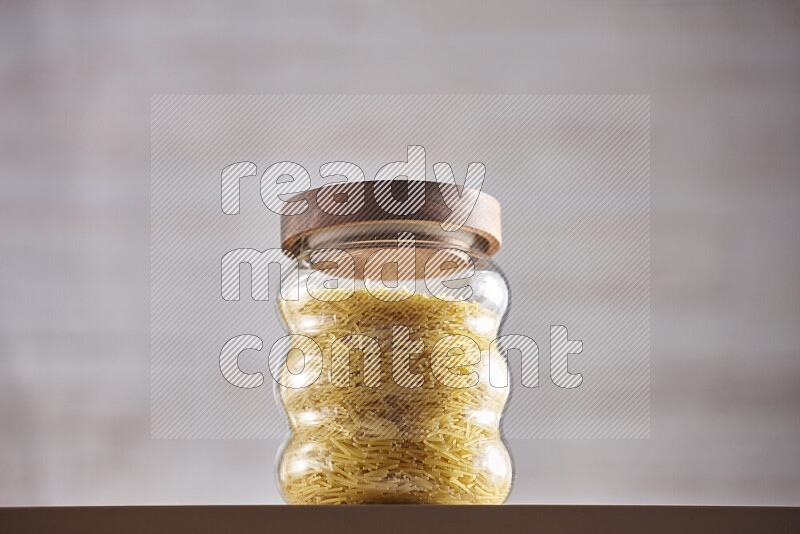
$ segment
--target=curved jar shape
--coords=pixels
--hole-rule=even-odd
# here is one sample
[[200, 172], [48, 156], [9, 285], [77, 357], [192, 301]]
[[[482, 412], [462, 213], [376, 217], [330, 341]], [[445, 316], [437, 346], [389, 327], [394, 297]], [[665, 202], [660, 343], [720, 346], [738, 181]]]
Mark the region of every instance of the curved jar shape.
[[[278, 311], [288, 333], [293, 335], [291, 348], [280, 365], [276, 395], [290, 421], [291, 433], [279, 459], [278, 478], [283, 498], [290, 504], [422, 503], [435, 504], [500, 504], [507, 498], [512, 482], [512, 461], [500, 433], [500, 420], [509, 392], [508, 387], [492, 387], [489, 382], [489, 366], [493, 373], [507, 373], [504, 359], [495, 351], [489, 356], [490, 343], [496, 338], [509, 301], [507, 284], [488, 256], [471, 242], [443, 242], [434, 235], [418, 236], [414, 248], [397, 248], [397, 241], [381, 237], [365, 241], [357, 232], [339, 229], [332, 235], [306, 240], [298, 250], [300, 300], [278, 300]], [[431, 283], [430, 268], [445, 248], [470, 259], [475, 269], [458, 290]], [[334, 261], [337, 283], [320, 282], [320, 259]], [[370, 268], [382, 253], [396, 267]], [[315, 254], [309, 245], [328, 250], [337, 249], [339, 256]], [[319, 377], [309, 385], [299, 379], [310, 372]], [[410, 267], [417, 267], [410, 281], [399, 273]], [[343, 269], [342, 252], [353, 258], [353, 264]], [[381, 236], [397, 235], [396, 228], [382, 228]]]

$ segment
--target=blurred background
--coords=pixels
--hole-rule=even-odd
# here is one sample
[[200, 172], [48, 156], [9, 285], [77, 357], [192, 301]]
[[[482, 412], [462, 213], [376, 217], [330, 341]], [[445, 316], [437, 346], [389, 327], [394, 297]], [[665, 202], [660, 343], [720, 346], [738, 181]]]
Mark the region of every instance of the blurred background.
[[[800, 99], [800, 3], [792, 1], [426, 2], [201, 2], [0, 2], [0, 245], [0, 505], [280, 503], [273, 479], [278, 440], [150, 440], [150, 99], [153, 94], [347, 93], [520, 94], [651, 94], [651, 419], [649, 440], [512, 440], [518, 474], [511, 503], [800, 505], [800, 239]], [[515, 198], [496, 193], [487, 181], [487, 189], [505, 205]], [[508, 331], [524, 331], [522, 317]]]

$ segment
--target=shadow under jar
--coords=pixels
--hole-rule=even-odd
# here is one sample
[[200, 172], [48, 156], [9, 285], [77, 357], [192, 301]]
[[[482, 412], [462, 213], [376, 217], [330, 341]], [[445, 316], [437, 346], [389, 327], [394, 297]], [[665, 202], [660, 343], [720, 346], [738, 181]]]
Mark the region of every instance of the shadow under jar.
[[[500, 433], [500, 420], [508, 395], [508, 387], [492, 387], [488, 373], [507, 373], [504, 358], [489, 346], [496, 338], [509, 301], [508, 285], [490, 258], [500, 247], [500, 209], [496, 199], [473, 190], [462, 191], [465, 203], [476, 202], [465, 224], [451, 232], [441, 226], [451, 212], [442, 194], [450, 190], [436, 183], [396, 181], [388, 190], [397, 203], [424, 192], [425, 204], [412, 214], [390, 214], [375, 200], [383, 198], [373, 182], [328, 186], [293, 197], [290, 202], [307, 201], [307, 209], [300, 214], [281, 217], [283, 248], [295, 254], [299, 268], [299, 300], [277, 299], [280, 317], [292, 338], [279, 365], [276, 395], [288, 418], [292, 433], [279, 458], [278, 477], [283, 498], [290, 504], [422, 503], [433, 504], [500, 504], [507, 498], [512, 482], [512, 461]], [[308, 386], [308, 374], [318, 377]]]

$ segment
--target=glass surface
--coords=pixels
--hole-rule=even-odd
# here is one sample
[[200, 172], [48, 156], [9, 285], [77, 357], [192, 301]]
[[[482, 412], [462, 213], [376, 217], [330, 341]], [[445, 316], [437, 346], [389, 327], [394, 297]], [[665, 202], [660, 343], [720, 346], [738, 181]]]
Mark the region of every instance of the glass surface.
[[[299, 301], [278, 300], [278, 312], [288, 333], [310, 337], [321, 350], [321, 359], [305, 356], [310, 346], [307, 339], [296, 338], [287, 352], [279, 368], [280, 384], [276, 383], [276, 397], [286, 412], [291, 432], [278, 460], [279, 487], [288, 504], [406, 503], [453, 504], [500, 504], [507, 498], [512, 482], [512, 462], [500, 432], [500, 419], [509, 394], [508, 387], [491, 387], [488, 376], [490, 364], [494, 373], [506, 373], [503, 359], [495, 350], [489, 358], [490, 343], [496, 338], [508, 304], [508, 287], [503, 276], [488, 258], [474, 250], [466, 250], [474, 263], [474, 272], [466, 281], [448, 283], [450, 287], [468, 284], [472, 293], [465, 300], [449, 300], [433, 288], [444, 288], [424, 276], [425, 264], [438, 249], [428, 246], [394, 252], [393, 259], [418, 267], [410, 290], [386, 287], [364, 276], [366, 261], [381, 247], [350, 248], [346, 239], [327, 246], [347, 250], [355, 260], [355, 269], [321, 294], [307, 251], [299, 257], [301, 294]], [[383, 283], [392, 286], [391, 270], [383, 269]], [[309, 386], [307, 376], [320, 376]], [[333, 302], [315, 299], [341, 298]]]

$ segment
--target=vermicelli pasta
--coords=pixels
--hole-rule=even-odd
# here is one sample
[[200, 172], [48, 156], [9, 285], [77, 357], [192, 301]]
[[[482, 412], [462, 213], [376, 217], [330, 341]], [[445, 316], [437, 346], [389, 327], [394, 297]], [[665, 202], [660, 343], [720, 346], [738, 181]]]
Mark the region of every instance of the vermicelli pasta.
[[[308, 335], [322, 348], [324, 370], [318, 380], [306, 388], [280, 387], [280, 396], [291, 424], [292, 436], [285, 449], [280, 466], [281, 488], [287, 502], [301, 504], [388, 503], [492, 504], [504, 502], [511, 484], [511, 462], [499, 432], [499, 420], [508, 395], [507, 389], [490, 386], [488, 375], [490, 343], [496, 336], [500, 317], [476, 302], [449, 302], [418, 293], [405, 300], [387, 302], [376, 298], [364, 289], [358, 289], [349, 299], [332, 302], [319, 301], [307, 296], [299, 301], [281, 301], [279, 307], [290, 333]], [[465, 351], [451, 351], [448, 365], [455, 378], [469, 378], [470, 373], [478, 372], [479, 380], [473, 387], [452, 388], [440, 382], [431, 370], [430, 354], [437, 341], [448, 335], [466, 336], [478, 345], [481, 355], [478, 365]], [[332, 346], [335, 340], [359, 333], [375, 339], [380, 347], [380, 365], [370, 368], [359, 350], [351, 351], [349, 387], [338, 387], [332, 380]], [[412, 355], [407, 365], [412, 378], [423, 376], [422, 386], [410, 389], [396, 382], [397, 374], [393, 372], [393, 330], [395, 326], [407, 328], [412, 343], [422, 341], [422, 354]], [[380, 384], [375, 388], [364, 384], [379, 377], [365, 377], [365, 369], [379, 369]], [[292, 365], [282, 366], [282, 383], [292, 383]], [[351, 348], [367, 346], [360, 340], [351, 343]]]

